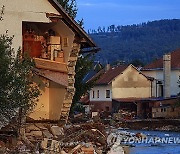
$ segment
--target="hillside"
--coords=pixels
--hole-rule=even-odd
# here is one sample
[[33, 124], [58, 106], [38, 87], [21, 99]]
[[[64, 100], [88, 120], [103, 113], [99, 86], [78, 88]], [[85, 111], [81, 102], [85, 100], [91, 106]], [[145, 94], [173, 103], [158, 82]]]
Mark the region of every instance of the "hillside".
[[162, 20], [145, 23], [140, 24], [136, 25], [120, 26], [110, 25], [107, 29], [103, 27], [103, 28], [100, 27], [96, 30], [89, 30], [90, 35], [97, 44], [102, 50], [96, 54], [96, 59], [103, 63], [109, 62], [112, 63], [118, 61], [124, 61], [128, 63], [134, 60], [140, 60], [145, 64], [149, 62], [162, 56], [164, 53], [169, 52], [175, 49], [180, 48], [180, 19], [175, 19], [171, 20]]

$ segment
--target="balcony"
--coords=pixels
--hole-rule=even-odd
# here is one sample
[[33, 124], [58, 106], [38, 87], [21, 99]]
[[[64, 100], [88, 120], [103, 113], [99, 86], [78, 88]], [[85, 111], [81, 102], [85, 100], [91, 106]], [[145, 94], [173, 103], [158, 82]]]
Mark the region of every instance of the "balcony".
[[68, 72], [67, 66], [66, 63], [60, 62], [49, 60], [44, 59], [40, 58], [34, 58], [35, 64], [36, 67], [41, 69], [45, 69], [55, 71], [66, 73]]

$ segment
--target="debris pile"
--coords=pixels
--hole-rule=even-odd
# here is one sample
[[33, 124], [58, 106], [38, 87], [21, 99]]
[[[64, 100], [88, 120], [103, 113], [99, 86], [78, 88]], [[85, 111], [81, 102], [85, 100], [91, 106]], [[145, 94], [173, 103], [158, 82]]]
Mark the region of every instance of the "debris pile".
[[28, 154], [33, 153], [48, 153], [56, 154], [56, 153], [60, 154], [60, 153], [64, 154], [68, 153], [69, 154], [94, 154], [94, 152], [98, 153], [99, 154], [103, 153], [107, 146], [106, 139], [107, 138], [104, 125], [100, 123], [96, 123], [90, 122], [89, 123], [74, 125], [67, 125], [63, 127], [58, 126], [57, 124], [37, 123], [30, 123], [25, 125], [24, 130], [24, 140], [21, 139], [23, 138], [17, 138], [17, 141], [12, 146], [12, 142], [8, 148], [8, 145], [0, 139], [0, 153], [8, 153], [12, 152], [17, 153], [24, 153]]
[[134, 118], [136, 115], [137, 114], [133, 111], [123, 110], [119, 110], [119, 112], [114, 114], [113, 117], [114, 120], [129, 120], [134, 119]]
[[158, 127], [157, 126], [156, 130], [163, 131], [175, 131], [179, 132], [180, 131], [180, 127], [179, 126], [167, 125], [166, 126]]

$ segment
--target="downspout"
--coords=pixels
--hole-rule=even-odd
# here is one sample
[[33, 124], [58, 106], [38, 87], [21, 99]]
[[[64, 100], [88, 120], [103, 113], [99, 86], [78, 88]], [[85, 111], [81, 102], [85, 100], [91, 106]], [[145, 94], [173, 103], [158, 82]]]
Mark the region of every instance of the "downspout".
[[158, 97], [158, 93], [157, 84], [158, 84], [156, 79], [156, 97]]
[[151, 83], [151, 98], [152, 96], [153, 91], [152, 82], [154, 81], [150, 81]]

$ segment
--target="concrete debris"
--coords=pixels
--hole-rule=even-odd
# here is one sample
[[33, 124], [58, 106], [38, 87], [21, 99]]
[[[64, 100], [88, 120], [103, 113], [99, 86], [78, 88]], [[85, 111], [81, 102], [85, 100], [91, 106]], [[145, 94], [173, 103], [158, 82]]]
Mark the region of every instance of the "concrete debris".
[[114, 113], [113, 118], [115, 120], [130, 120], [135, 118], [136, 114], [137, 113], [133, 111], [123, 110], [119, 110], [119, 112], [118, 113]]
[[[49, 122], [45, 123], [30, 123], [26, 124], [23, 128], [24, 135], [26, 139], [26, 141], [19, 137], [19, 138], [13, 133], [0, 136], [0, 153], [6, 154], [7, 153], [24, 153], [28, 154], [32, 153], [47, 154], [100, 154], [104, 153], [113, 154], [126, 154], [129, 148], [129, 146], [133, 146], [133, 144], [130, 145], [126, 143], [127, 139], [131, 138], [135, 140], [144, 139], [148, 137], [142, 133], [131, 133], [124, 129], [128, 126], [122, 124], [126, 122], [133, 121], [135, 120], [126, 120], [123, 118], [128, 119], [126, 115], [130, 114], [130, 117], [133, 118], [133, 113], [125, 112], [123, 113], [118, 113], [119, 115], [118, 119], [123, 119], [123, 120], [119, 122], [118, 121], [118, 125], [114, 125], [103, 123], [101, 119], [96, 115], [93, 120], [89, 120], [88, 122], [84, 123], [79, 123], [73, 124], [69, 122], [68, 125], [63, 126], [59, 126], [58, 123], [54, 124]], [[161, 126], [161, 130], [170, 130], [178, 126], [173, 127], [172, 125], [167, 125], [162, 127]], [[111, 124], [113, 122], [117, 123], [116, 121], [117, 120], [110, 119]], [[167, 137], [170, 134], [166, 134]], [[135, 124], [133, 122], [131, 125]], [[160, 128], [158, 126], [158, 131]], [[29, 146], [32, 144], [34, 146]]]
[[[10, 150], [15, 153], [28, 153], [26, 154], [32, 153], [59, 154], [59, 153], [64, 154], [101, 154], [106, 150], [107, 142], [105, 127], [102, 123], [86, 122], [88, 123], [78, 124], [71, 124], [63, 127], [59, 127], [57, 124], [45, 123], [47, 124], [39, 123], [32, 123], [26, 124], [24, 129], [26, 140], [28, 142], [20, 141], [22, 140], [17, 141], [16, 145], [12, 146], [14, 148], [10, 149]], [[4, 142], [0, 142], [0, 149], [2, 149], [2, 147], [6, 147], [6, 144]], [[32, 149], [31, 146], [27, 143], [30, 143], [34, 145]]]
[[32, 131], [40, 131], [40, 128], [39, 128], [33, 124], [29, 124], [31, 125], [26, 125], [26, 132], [29, 133]]
[[42, 136], [42, 131], [31, 131], [30, 133], [26, 133], [26, 136], [31, 136], [41, 138]]
[[46, 128], [43, 124], [39, 123], [38, 123], [34, 124], [34, 125], [41, 130], [48, 130], [48, 128]]
[[80, 148], [83, 150], [81, 151], [87, 154], [94, 154], [95, 152], [95, 151], [92, 145], [88, 147], [84, 147]]
[[60, 145], [58, 141], [49, 139], [48, 138], [44, 138], [44, 139], [41, 143], [41, 147], [44, 151], [45, 150], [56, 152], [60, 152]]
[[58, 126], [52, 126], [51, 129], [52, 134], [56, 137], [63, 136], [64, 135], [64, 131], [63, 128], [62, 128]]
[[46, 138], [51, 139], [54, 137], [48, 130], [44, 130], [43, 132], [43, 136]]

